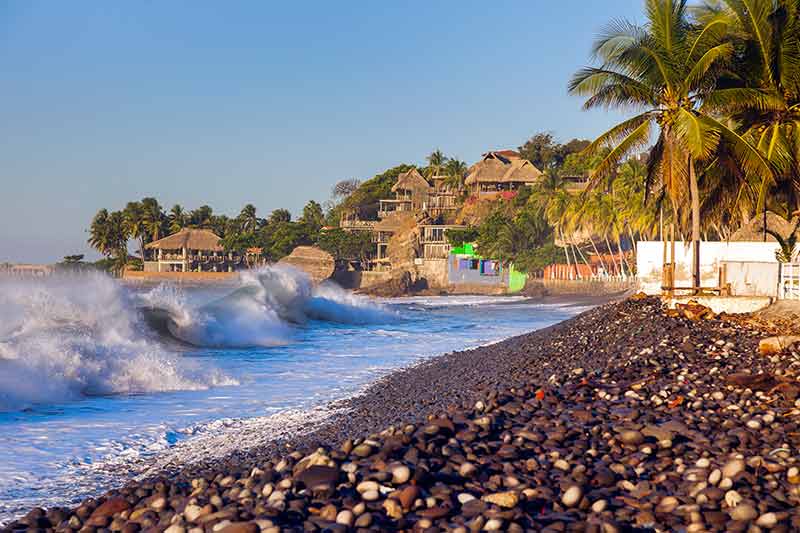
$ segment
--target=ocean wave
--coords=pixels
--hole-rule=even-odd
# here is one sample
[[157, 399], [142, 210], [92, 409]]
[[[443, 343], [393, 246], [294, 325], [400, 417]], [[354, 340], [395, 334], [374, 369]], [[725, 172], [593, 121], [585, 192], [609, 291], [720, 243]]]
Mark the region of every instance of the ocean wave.
[[37, 404], [72, 400], [84, 395], [98, 395], [191, 390], [236, 383], [216, 370], [203, 367], [181, 357], [147, 335], [146, 328], [127, 293], [117, 282], [100, 273], [76, 276], [18, 280], [5, 279], [0, 282], [0, 411], [18, 410]]
[[266, 347], [286, 344], [292, 341], [293, 326], [308, 324], [309, 320], [349, 324], [363, 324], [382, 323], [397, 318], [396, 314], [370, 299], [347, 292], [330, 281], [316, 286], [304, 272], [287, 265], [276, 265], [243, 273], [239, 280], [239, 286], [226, 296], [199, 307], [192, 307], [183, 299], [179, 290], [163, 286], [139, 296], [146, 307], [150, 322], [180, 341], [196, 346], [222, 348]]

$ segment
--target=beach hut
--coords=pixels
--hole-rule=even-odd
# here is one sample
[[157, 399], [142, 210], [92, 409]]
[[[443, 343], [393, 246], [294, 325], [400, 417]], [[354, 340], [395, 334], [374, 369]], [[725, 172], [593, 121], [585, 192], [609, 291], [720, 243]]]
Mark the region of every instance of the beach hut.
[[220, 237], [210, 230], [185, 228], [169, 236], [150, 243], [145, 246], [146, 254], [144, 265], [144, 272], [230, 272], [238, 262], [239, 256], [233, 252], [225, 253], [220, 241]]
[[433, 189], [415, 167], [407, 172], [401, 173], [391, 190], [394, 194], [396, 198], [388, 199], [380, 199], [379, 218], [384, 218], [395, 212], [409, 212], [422, 210], [425, 206], [428, 200], [429, 195]]
[[483, 154], [482, 159], [471, 167], [467, 176], [465, 183], [470, 193], [479, 197], [496, 196], [504, 192], [515, 191], [522, 187], [536, 183], [540, 179], [542, 172], [528, 160], [524, 159], [516, 152], [508, 150], [492, 151]]

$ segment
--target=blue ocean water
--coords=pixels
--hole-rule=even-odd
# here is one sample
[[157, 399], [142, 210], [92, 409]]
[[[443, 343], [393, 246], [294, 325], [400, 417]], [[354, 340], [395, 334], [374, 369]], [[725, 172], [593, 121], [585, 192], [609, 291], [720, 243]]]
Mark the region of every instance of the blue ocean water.
[[246, 275], [232, 287], [208, 289], [163, 286], [147, 289], [125, 287], [110, 278], [98, 275], [28, 280], [0, 280], [0, 525], [33, 506], [67, 505], [162, 466], [267, 440], [282, 431], [299, 430], [325, 417], [329, 401], [349, 397], [391, 371], [443, 353], [480, 346], [559, 322], [584, 309], [567, 305], [541, 305], [522, 297], [448, 296], [377, 300], [353, 295], [333, 285], [314, 287], [302, 273], [284, 268], [273, 268]]

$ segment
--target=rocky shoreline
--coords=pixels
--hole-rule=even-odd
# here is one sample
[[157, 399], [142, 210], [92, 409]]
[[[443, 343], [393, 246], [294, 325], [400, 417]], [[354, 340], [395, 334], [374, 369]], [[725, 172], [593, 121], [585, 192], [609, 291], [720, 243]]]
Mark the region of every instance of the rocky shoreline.
[[800, 440], [797, 374], [800, 360], [791, 349], [768, 355], [758, 354], [758, 341], [766, 334], [757, 324], [698, 312], [665, 313], [655, 299], [631, 299], [596, 308], [555, 326], [475, 350], [445, 355], [391, 375], [342, 405], [328, 422], [303, 436], [236, 453], [221, 461], [199, 463], [87, 500], [75, 509], [35, 509], [4, 530], [115, 531], [221, 532], [294, 531], [746, 531], [788, 531], [800, 529], [800, 465], [796, 453]]

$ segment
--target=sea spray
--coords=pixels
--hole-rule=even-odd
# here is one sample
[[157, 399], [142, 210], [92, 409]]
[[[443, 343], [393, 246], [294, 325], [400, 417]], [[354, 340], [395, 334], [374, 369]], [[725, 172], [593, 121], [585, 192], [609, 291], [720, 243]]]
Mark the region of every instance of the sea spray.
[[146, 335], [146, 328], [126, 291], [112, 279], [99, 273], [32, 279], [0, 279], [0, 411], [16, 410], [36, 404], [73, 400], [83, 395], [99, 395], [197, 389], [234, 382], [217, 372], [187, 361]]
[[396, 314], [368, 298], [345, 291], [330, 281], [315, 287], [306, 273], [287, 265], [277, 265], [242, 273], [237, 287], [227, 295], [202, 306], [190, 307], [178, 290], [161, 286], [140, 297], [152, 322], [159, 328], [163, 318], [165, 328], [172, 337], [194, 346], [203, 347], [227, 348], [266, 347], [284, 345], [292, 342], [294, 328], [305, 325], [311, 320], [350, 324], [366, 324], [386, 322], [398, 318]]

